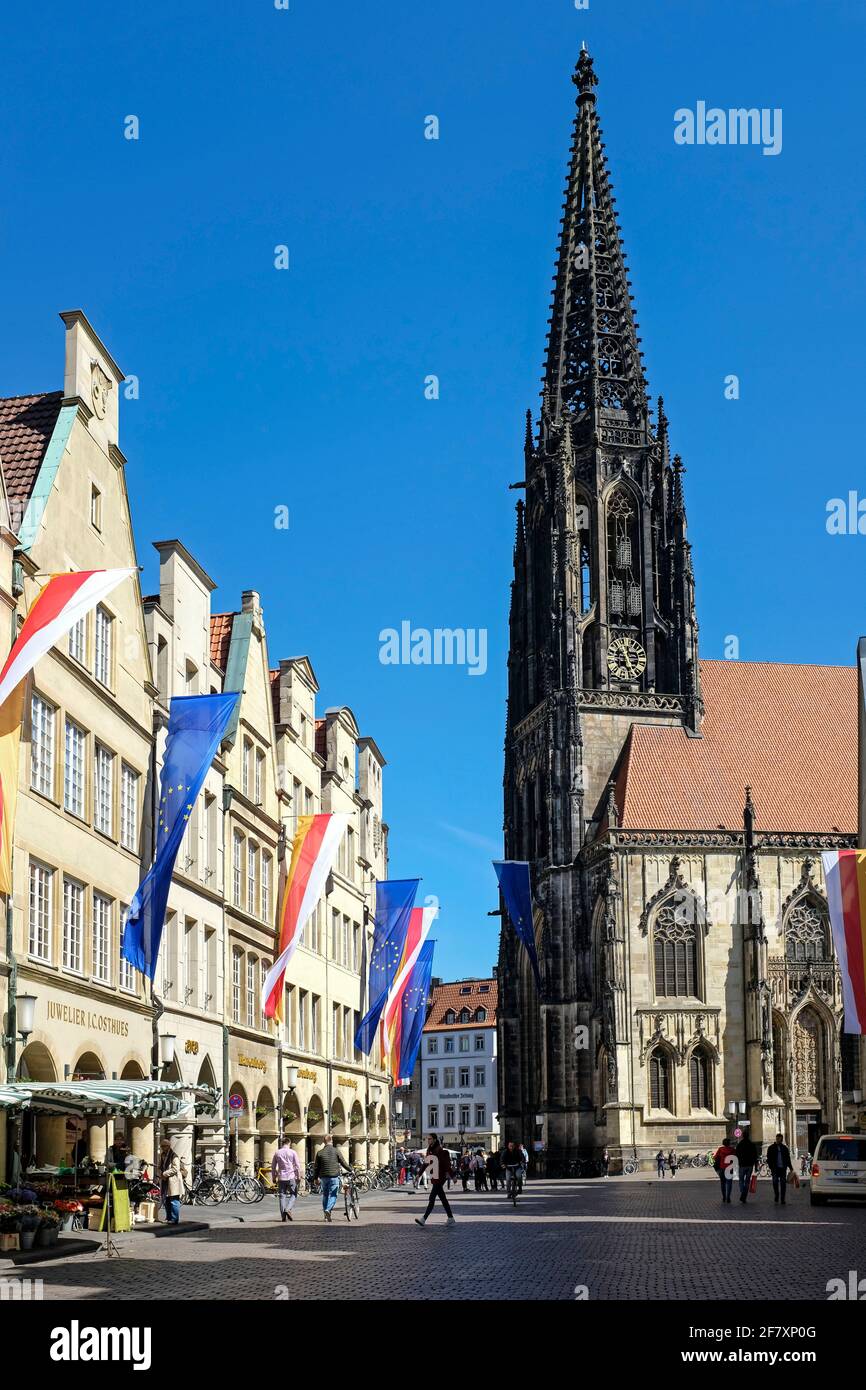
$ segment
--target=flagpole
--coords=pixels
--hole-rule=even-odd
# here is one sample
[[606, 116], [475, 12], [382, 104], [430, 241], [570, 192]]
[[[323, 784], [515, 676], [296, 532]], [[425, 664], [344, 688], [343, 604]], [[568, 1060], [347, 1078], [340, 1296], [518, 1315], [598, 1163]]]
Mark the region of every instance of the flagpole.
[[864, 681], [866, 681], [866, 637], [860, 636], [857, 646], [856, 659], [858, 670], [858, 831], [857, 844], [860, 849], [866, 848], [866, 785], [866, 694], [864, 694]]

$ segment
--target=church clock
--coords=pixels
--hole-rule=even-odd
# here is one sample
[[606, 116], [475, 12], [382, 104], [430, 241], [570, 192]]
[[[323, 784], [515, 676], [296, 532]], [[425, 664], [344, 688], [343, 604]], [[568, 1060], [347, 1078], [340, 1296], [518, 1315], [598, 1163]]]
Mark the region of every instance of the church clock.
[[626, 636], [613, 638], [608, 647], [607, 654], [607, 664], [609, 672], [618, 680], [632, 680], [638, 678], [646, 668], [647, 659], [645, 650], [636, 639]]

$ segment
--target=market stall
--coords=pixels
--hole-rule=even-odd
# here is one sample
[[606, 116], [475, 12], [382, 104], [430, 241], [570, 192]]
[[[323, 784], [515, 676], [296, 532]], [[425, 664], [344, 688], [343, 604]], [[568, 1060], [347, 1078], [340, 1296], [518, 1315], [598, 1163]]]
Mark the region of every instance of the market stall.
[[[61, 1165], [40, 1164], [38, 1158], [23, 1171], [15, 1161], [17, 1150], [13, 1143], [11, 1183], [0, 1183], [0, 1254], [57, 1244], [61, 1230], [100, 1229], [129, 1229], [141, 1212], [152, 1221], [158, 1194], [147, 1164], [124, 1153], [122, 1146], [112, 1146], [103, 1162], [93, 1162], [87, 1154], [75, 1154], [73, 1162]], [[166, 1122], [216, 1112], [220, 1093], [209, 1087], [151, 1080], [93, 1081], [46, 1082], [22, 1081], [0, 1084], [0, 1109], [13, 1119], [25, 1113], [86, 1118], [97, 1116]]]

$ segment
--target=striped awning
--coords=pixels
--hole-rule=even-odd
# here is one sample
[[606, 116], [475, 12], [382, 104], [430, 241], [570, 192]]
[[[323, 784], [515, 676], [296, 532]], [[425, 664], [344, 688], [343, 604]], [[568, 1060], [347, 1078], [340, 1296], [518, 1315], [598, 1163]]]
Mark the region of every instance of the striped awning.
[[0, 1107], [29, 1109], [43, 1113], [79, 1115], [96, 1114], [157, 1118], [193, 1117], [198, 1113], [216, 1113], [220, 1093], [209, 1087], [153, 1080], [42, 1082], [23, 1080], [0, 1085]]

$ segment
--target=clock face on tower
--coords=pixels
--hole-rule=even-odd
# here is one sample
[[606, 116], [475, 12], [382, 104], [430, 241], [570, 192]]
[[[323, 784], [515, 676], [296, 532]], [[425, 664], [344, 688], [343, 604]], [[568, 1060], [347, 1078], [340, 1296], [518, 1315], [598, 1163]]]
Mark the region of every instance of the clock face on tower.
[[637, 679], [646, 668], [646, 654], [642, 646], [636, 639], [626, 636], [620, 636], [611, 641], [607, 651], [607, 664], [610, 674], [617, 679], [625, 681]]

